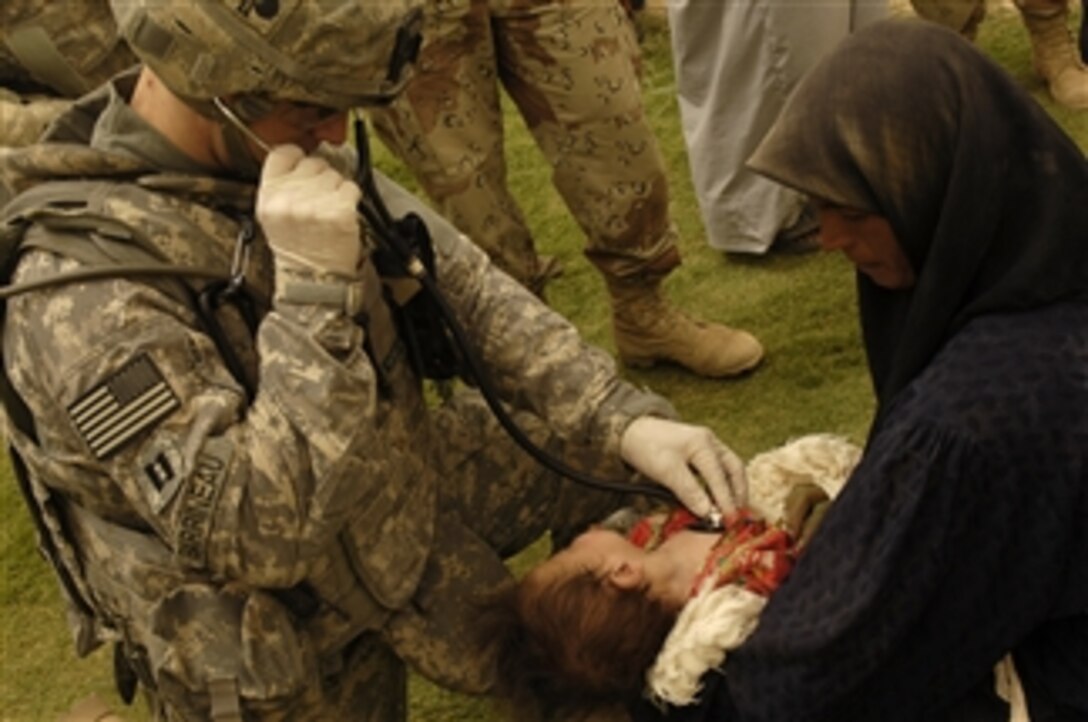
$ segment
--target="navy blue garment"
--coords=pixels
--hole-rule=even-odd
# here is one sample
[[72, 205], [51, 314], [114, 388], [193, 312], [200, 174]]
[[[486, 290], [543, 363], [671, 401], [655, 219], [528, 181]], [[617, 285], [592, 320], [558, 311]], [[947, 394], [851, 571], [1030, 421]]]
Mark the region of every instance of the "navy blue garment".
[[[752, 638], [729, 656], [723, 670], [706, 675], [702, 706], [669, 714], [672, 722], [808, 722], [912, 722], [1008, 720], [1008, 709], [993, 697], [992, 667], [1011, 649], [1032, 705], [1033, 720], [1088, 720], [1088, 449], [1088, 305], [1070, 303], [1031, 312], [985, 316], [969, 324], [897, 398], [874, 433], [865, 456], [789, 578], [772, 597]], [[646, 709], [641, 719], [660, 718]]]
[[878, 409], [862, 459], [785, 584], [771, 597], [752, 636], [705, 679], [700, 705], [690, 710], [639, 710], [641, 718], [688, 722], [993, 722], [1008, 719], [1008, 708], [993, 694], [993, 666], [1008, 653], [1014, 654], [1034, 722], [1088, 721], [1088, 165], [1082, 152], [1008, 74], [960, 37], [931, 23], [892, 21], [871, 26], [845, 41], [803, 80], [751, 161], [751, 167], [824, 203], [876, 215], [886, 221], [917, 276], [910, 288], [889, 289], [858, 273], [858, 309]]

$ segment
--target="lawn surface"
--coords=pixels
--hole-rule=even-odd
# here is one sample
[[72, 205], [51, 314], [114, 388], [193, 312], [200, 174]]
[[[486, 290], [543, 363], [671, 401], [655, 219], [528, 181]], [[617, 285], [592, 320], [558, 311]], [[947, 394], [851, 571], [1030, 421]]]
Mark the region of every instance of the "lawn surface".
[[[856, 326], [852, 270], [840, 256], [827, 254], [751, 259], [731, 258], [707, 248], [690, 184], [686, 156], [680, 133], [666, 27], [660, 17], [644, 17], [645, 88], [647, 108], [671, 172], [673, 214], [681, 232], [685, 264], [668, 279], [668, 291], [677, 303], [702, 315], [748, 329], [760, 336], [768, 351], [767, 361], [754, 375], [739, 381], [703, 381], [674, 369], [625, 372], [630, 380], [670, 397], [686, 419], [710, 426], [745, 458], [800, 434], [819, 431], [839, 433], [858, 441], [864, 438], [872, 403]], [[75, 659], [52, 575], [34, 551], [33, 537], [23, 504], [6, 468], [0, 468], [0, 503], [5, 511], [0, 527], [0, 625], [0, 721], [54, 720], [76, 701], [94, 692], [114, 705], [109, 657], [101, 651], [83, 660]], [[541, 252], [561, 257], [567, 272], [549, 288], [549, 299], [591, 339], [612, 351], [605, 292], [600, 278], [581, 254], [582, 237], [550, 186], [544, 163], [516, 117], [510, 115], [508, 147], [511, 186], [522, 201]], [[1088, 115], [1054, 107], [1031, 68], [1026, 36], [1017, 14], [1004, 6], [992, 8], [978, 42], [1032, 92], [1083, 149], [1088, 149]], [[444, 692], [413, 678], [411, 692], [412, 722], [498, 721], [500, 717], [485, 703]], [[514, 561], [521, 568], [547, 553], [546, 539]], [[126, 720], [146, 719], [137, 709], [123, 710]], [[381, 165], [396, 175], [387, 155], [379, 153]]]

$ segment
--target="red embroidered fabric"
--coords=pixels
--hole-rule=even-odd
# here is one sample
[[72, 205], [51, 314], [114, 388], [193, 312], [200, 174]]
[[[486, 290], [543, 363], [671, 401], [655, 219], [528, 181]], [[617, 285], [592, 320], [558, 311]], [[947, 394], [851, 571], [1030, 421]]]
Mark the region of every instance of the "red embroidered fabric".
[[[784, 530], [754, 516], [750, 510], [742, 510], [726, 518], [726, 528], [710, 551], [692, 586], [690, 596], [694, 596], [708, 578], [715, 578], [714, 587], [718, 588], [728, 584], [738, 584], [750, 591], [767, 596], [777, 588], [793, 568], [797, 555], [792, 536]], [[699, 519], [689, 511], [681, 507], [664, 516], [658, 515], [644, 518], [635, 524], [627, 534], [628, 540], [635, 545], [648, 551], [655, 549], [676, 533], [688, 528]]]
[[749, 510], [742, 510], [727, 518], [725, 531], [709, 553], [701, 571], [694, 580], [690, 594], [694, 596], [709, 577], [715, 579], [714, 587], [719, 588], [727, 584], [738, 584], [750, 591], [768, 597], [782, 582], [792, 569], [798, 555], [792, 536], [782, 528], [769, 524], [764, 520], [753, 517]]
[[677, 508], [665, 516], [657, 515], [645, 517], [635, 524], [629, 531], [627, 535], [628, 540], [633, 544], [648, 551], [652, 551], [677, 532], [688, 528], [693, 524], [698, 521], [697, 517], [685, 508]]

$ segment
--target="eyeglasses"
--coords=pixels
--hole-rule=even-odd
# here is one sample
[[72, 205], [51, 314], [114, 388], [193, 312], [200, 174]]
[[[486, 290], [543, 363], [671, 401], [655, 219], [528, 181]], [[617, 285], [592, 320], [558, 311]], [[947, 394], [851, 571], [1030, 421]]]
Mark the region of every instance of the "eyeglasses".
[[[250, 98], [242, 102], [249, 107], [246, 115], [257, 117], [274, 112], [286, 123], [302, 131], [308, 131], [327, 122], [343, 112], [339, 109], [291, 101], [273, 101], [263, 98]], [[218, 96], [211, 101], [228, 122], [258, 147], [267, 153], [271, 151], [271, 146], [251, 129], [248, 123], [225, 101]]]
[[211, 100], [217, 109], [231, 125], [245, 136], [249, 140], [266, 153], [270, 153], [272, 149], [270, 145], [254, 132], [249, 127], [218, 95]]

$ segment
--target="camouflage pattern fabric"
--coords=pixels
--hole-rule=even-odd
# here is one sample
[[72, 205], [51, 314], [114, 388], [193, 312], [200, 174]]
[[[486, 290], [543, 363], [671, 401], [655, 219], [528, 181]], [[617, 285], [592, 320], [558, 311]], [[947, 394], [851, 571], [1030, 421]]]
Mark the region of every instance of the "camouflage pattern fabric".
[[[480, 396], [463, 393], [435, 413], [436, 451], [451, 480], [439, 488], [439, 507], [446, 512], [438, 520], [431, 556], [412, 605], [394, 615], [383, 632], [395, 650], [426, 676], [446, 687], [476, 694], [488, 690], [488, 660], [467, 658], [463, 651], [473, 646], [474, 603], [481, 591], [501, 584], [509, 574], [499, 559], [514, 554], [546, 532], [552, 533], [553, 545], [564, 545], [589, 523], [600, 520], [610, 510], [617, 508], [625, 500], [606, 492], [589, 492], [569, 481], [560, 481], [537, 464], [500, 429], [497, 421]], [[536, 415], [514, 412], [519, 425], [538, 443], [580, 469], [614, 479], [619, 470], [594, 449], [560, 443]]]
[[[66, 111], [71, 101], [35, 95], [23, 96], [0, 86], [0, 117], [4, 120], [0, 127], [0, 147], [15, 147], [28, 145], [36, 141], [42, 134], [50, 123]], [[1, 204], [4, 196], [0, 196]]]
[[422, 0], [328, 0], [318, 3], [309, 0], [164, 2], [160, 0], [110, 0], [121, 32], [145, 65], [154, 71], [175, 94], [189, 100], [206, 101], [218, 96], [251, 95], [343, 109], [385, 101], [400, 91], [411, 75], [411, 61], [417, 49]]
[[68, 105], [64, 99], [74, 98], [90, 91], [115, 74], [138, 62], [119, 35], [107, 0], [66, 0], [62, 2], [41, 2], [37, 0], [6, 0], [0, 8], [0, 115], [0, 146], [23, 146], [36, 140], [50, 122], [64, 112]]
[[497, 264], [526, 285], [533, 285], [540, 270], [525, 218], [507, 187], [499, 83], [515, 103], [553, 172], [553, 183], [587, 237], [586, 256], [609, 278], [628, 278], [647, 272], [662, 276], [678, 264], [677, 232], [668, 215], [668, 186], [660, 152], [644, 113], [638, 74], [639, 51], [631, 22], [620, 4], [613, 0], [428, 0], [425, 7], [424, 42], [414, 77], [400, 97], [386, 108], [373, 109], [369, 114], [380, 138], [414, 174], [440, 211], [487, 252]]
[[[8, 437], [27, 466], [36, 495], [68, 522], [67, 548], [107, 628], [99, 639], [120, 639], [135, 670], [158, 688], [153, 699], [167, 719], [201, 719], [210, 707], [209, 687], [234, 684], [247, 719], [403, 719], [403, 657], [443, 684], [481, 692], [488, 684], [462, 643], [464, 600], [503, 577], [500, 560], [552, 528], [562, 538], [618, 505], [618, 499], [573, 489], [528, 461], [467, 396], [430, 409], [403, 357], [384, 355], [378, 368], [362, 347], [365, 329], [336, 308], [272, 302], [253, 339], [237, 310], [226, 305], [217, 318], [257, 394], [251, 404], [209, 335], [170, 283], [145, 278], [103, 280], [50, 287], [9, 300], [4, 329], [5, 372], [37, 421], [37, 441], [7, 424]], [[203, 175], [126, 107], [134, 78], [125, 76], [81, 101], [45, 144], [5, 153], [5, 184], [23, 194], [8, 209], [22, 209], [28, 250], [17, 270], [16, 281], [44, 278], [98, 263], [162, 257], [176, 265], [227, 270], [240, 232], [252, 215], [253, 186]], [[647, 413], [674, 415], [666, 400], [620, 381], [610, 356], [583, 343], [571, 325], [487, 261], [484, 254], [404, 191], [378, 178], [393, 212], [416, 210], [427, 218], [435, 239], [440, 283], [502, 392], [536, 437], [580, 465], [620, 479], [619, 436], [631, 418]], [[262, 309], [272, 293], [271, 254], [258, 232], [245, 279]], [[28, 209], [29, 194], [76, 187], [84, 208]], [[153, 247], [141, 256], [114, 226], [109, 233], [79, 232], [78, 217], [114, 219]], [[390, 309], [373, 294], [371, 324]], [[466, 542], [463, 556], [447, 542]]]
[[[107, 79], [135, 63], [135, 56], [120, 37], [107, 0], [67, 0], [62, 3], [41, 2], [37, 0], [6, 0], [0, 10], [0, 31], [3, 42], [0, 46], [0, 80], [4, 86], [32, 90], [49, 90], [65, 97], [73, 98], [91, 91]], [[37, 43], [47, 47], [31, 48]]]

